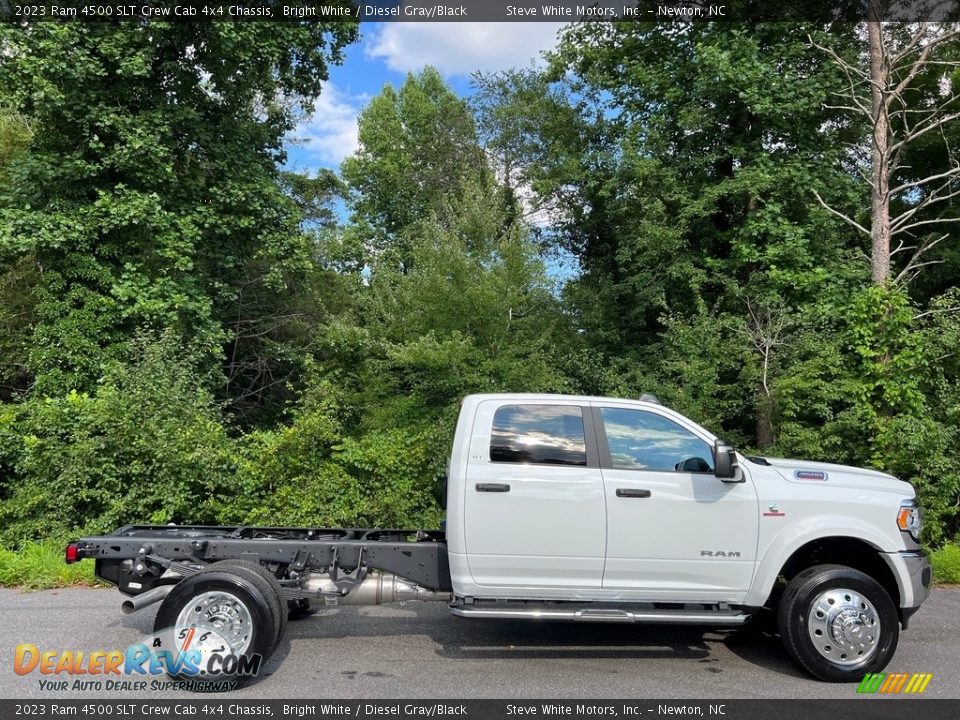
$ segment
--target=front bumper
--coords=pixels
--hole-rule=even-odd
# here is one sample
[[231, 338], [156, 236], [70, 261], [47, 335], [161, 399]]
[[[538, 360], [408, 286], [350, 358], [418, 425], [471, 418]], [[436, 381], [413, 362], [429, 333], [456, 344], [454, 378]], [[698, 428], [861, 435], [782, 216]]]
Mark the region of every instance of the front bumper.
[[897, 581], [900, 598], [900, 613], [902, 625], [905, 630], [910, 617], [930, 595], [932, 581], [932, 570], [928, 557], [921, 551], [911, 550], [907, 551], [888, 553], [881, 553]]

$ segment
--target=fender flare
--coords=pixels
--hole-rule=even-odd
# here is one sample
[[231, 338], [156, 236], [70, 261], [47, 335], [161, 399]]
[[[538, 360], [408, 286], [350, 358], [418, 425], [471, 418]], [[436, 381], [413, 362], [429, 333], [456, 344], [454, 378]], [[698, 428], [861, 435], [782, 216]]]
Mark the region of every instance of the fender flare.
[[744, 604], [749, 607], [761, 607], [768, 599], [781, 570], [789, 558], [799, 549], [810, 542], [827, 538], [843, 538], [857, 540], [865, 543], [879, 553], [883, 553], [883, 547], [887, 544], [887, 539], [868, 524], [852, 520], [850, 516], [832, 515], [822, 515], [803, 523], [788, 527], [775, 537], [758, 563], [750, 589], [745, 597]]

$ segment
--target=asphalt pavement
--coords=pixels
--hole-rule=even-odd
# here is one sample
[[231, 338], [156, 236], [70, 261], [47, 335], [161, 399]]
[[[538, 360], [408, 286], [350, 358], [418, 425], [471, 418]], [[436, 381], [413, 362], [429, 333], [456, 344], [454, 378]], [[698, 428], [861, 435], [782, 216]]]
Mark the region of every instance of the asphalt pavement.
[[[450, 616], [444, 603], [405, 603], [386, 606], [327, 608], [308, 618], [290, 622], [284, 639], [258, 679], [229, 694], [233, 698], [431, 698], [436, 699], [507, 698], [853, 698], [856, 686], [829, 684], [810, 679], [788, 659], [777, 638], [749, 625], [732, 631], [660, 626], [575, 624], [463, 619]], [[120, 613], [121, 594], [112, 589], [72, 589], [32, 592], [0, 588], [0, 697], [5, 699], [76, 698], [133, 699], [131, 692], [41, 690], [39, 671], [20, 676], [12, 670], [15, 645], [31, 642], [42, 650], [122, 650], [151, 633], [157, 605], [127, 616]], [[939, 588], [914, 617], [887, 672], [934, 673], [925, 697], [960, 698], [960, 588]], [[173, 690], [148, 693], [151, 698], [190, 698], [189, 692]]]

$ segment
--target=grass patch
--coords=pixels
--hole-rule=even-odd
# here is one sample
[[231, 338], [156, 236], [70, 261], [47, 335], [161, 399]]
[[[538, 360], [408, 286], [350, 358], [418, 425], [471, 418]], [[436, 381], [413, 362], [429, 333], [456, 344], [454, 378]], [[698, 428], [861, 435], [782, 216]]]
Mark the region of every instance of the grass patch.
[[942, 584], [960, 584], [960, 545], [949, 543], [943, 547], [931, 553], [930, 557], [933, 568], [933, 577], [935, 582]]
[[26, 543], [16, 551], [0, 547], [0, 586], [42, 589], [75, 586], [88, 586], [103, 585], [94, 578], [94, 562], [88, 561], [67, 565], [64, 561], [64, 543], [48, 540]]

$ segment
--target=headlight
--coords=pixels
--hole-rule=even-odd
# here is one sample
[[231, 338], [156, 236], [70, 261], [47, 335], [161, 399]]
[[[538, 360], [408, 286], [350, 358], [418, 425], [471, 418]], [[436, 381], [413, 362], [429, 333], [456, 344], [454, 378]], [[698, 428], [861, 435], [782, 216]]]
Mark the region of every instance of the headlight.
[[920, 534], [922, 527], [922, 514], [921, 510], [914, 499], [902, 501], [897, 517], [897, 522], [898, 526], [901, 531], [908, 532], [915, 541], [919, 541]]

